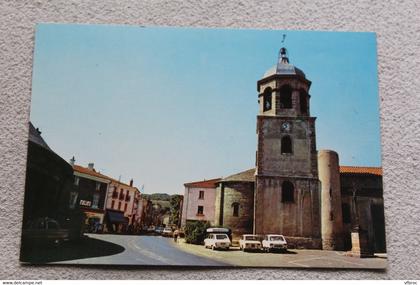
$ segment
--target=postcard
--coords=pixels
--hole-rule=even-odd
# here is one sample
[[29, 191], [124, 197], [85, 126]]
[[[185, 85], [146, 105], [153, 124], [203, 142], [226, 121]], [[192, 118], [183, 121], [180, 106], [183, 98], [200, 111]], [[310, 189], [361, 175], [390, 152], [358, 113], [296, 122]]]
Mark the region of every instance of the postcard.
[[387, 266], [382, 175], [376, 40], [375, 33], [152, 27], [104, 25], [39, 24], [36, 28], [24, 207], [22, 227], [21, 262], [29, 264], [90, 264], [157, 266], [342, 268], [383, 269]]

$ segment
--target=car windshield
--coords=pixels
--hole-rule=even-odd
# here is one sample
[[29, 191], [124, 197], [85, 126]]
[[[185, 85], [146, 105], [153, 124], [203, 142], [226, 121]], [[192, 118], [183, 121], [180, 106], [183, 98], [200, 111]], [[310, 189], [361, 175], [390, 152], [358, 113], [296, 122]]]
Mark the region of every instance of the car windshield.
[[257, 241], [258, 240], [257, 236], [245, 236], [245, 240], [252, 241]]
[[270, 239], [272, 241], [284, 241], [284, 238], [281, 236], [271, 236]]
[[224, 234], [218, 234], [217, 236], [216, 234], [216, 239], [221, 240], [221, 239], [225, 239], [228, 237]]

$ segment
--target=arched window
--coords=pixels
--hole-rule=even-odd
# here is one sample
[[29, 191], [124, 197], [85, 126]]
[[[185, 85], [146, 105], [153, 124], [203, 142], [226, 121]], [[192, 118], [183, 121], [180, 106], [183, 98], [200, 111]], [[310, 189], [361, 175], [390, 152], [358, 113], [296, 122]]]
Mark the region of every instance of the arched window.
[[301, 89], [299, 98], [300, 104], [300, 109], [301, 113], [306, 115], [307, 113], [307, 95], [305, 91]]
[[281, 140], [281, 153], [283, 154], [292, 153], [292, 141], [290, 137], [288, 136], [283, 136]]
[[263, 111], [266, 111], [271, 110], [272, 106], [272, 89], [269, 87], [268, 87], [264, 90], [263, 97]]
[[284, 181], [282, 184], [282, 202], [294, 202], [294, 185], [289, 181]]
[[239, 203], [235, 202], [233, 204], [232, 202], [233, 214], [234, 217], [238, 217], [239, 215], [239, 205], [240, 207]]
[[283, 108], [288, 109], [292, 108], [292, 88], [288, 85], [284, 85], [280, 90], [280, 108]]

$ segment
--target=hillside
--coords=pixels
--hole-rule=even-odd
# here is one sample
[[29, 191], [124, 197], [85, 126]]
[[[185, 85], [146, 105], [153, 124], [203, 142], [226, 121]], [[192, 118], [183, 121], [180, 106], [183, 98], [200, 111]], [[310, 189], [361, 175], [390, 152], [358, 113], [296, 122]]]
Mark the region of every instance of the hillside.
[[142, 194], [143, 197], [149, 199], [153, 201], [170, 201], [171, 197], [171, 195], [164, 193], [155, 193], [153, 194]]

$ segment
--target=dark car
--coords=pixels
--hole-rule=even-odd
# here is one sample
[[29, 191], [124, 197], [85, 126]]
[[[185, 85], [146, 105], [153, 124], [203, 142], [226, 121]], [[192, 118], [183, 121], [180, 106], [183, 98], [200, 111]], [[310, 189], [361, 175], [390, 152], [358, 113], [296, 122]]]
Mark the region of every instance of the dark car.
[[46, 217], [42, 217], [29, 222], [23, 230], [22, 235], [23, 241], [29, 243], [39, 243], [52, 244], [57, 245], [64, 241], [70, 240], [70, 230], [61, 228], [59, 224], [56, 220]]

